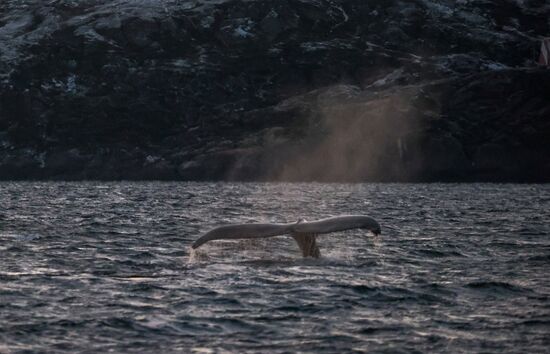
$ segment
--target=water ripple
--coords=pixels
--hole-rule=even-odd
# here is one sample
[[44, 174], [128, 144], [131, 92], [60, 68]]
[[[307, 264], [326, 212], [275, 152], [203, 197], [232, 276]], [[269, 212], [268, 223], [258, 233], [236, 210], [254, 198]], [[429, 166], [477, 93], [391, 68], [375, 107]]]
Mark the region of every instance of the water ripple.
[[[546, 352], [549, 344], [550, 308], [550, 224], [550, 185], [437, 184], [396, 184], [130, 183], [19, 183], [0, 183], [0, 352], [246, 352], [452, 352]], [[381, 222], [384, 234], [375, 240], [359, 230], [320, 237], [321, 259], [302, 259], [294, 242], [286, 236], [256, 241], [214, 242], [192, 253], [188, 245], [211, 226], [229, 222], [288, 222], [300, 218], [313, 219], [342, 214], [369, 214]]]

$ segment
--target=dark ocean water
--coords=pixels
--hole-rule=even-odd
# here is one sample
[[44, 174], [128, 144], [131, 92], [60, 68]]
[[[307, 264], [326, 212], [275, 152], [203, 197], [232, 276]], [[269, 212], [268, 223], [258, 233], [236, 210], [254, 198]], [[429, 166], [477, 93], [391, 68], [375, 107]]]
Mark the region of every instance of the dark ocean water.
[[[183, 183], [1, 183], [0, 188], [0, 353], [63, 352], [135, 352], [144, 353], [201, 352], [313, 352], [317, 353], [368, 352], [404, 353], [409, 352], [549, 352], [550, 340], [550, 185], [432, 184], [205, 184]], [[303, 217], [309, 220], [340, 214], [369, 214], [380, 221], [383, 234], [377, 238], [358, 230], [319, 237], [322, 259], [302, 259], [296, 245], [287, 237], [250, 241], [214, 242], [192, 255], [188, 245], [210, 227], [229, 222], [291, 222]]]

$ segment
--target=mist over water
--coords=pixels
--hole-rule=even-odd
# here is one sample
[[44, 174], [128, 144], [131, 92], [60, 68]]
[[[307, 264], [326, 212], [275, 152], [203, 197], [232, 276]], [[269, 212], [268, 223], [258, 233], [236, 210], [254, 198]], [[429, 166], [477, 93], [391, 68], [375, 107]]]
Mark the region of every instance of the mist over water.
[[[547, 352], [550, 335], [550, 185], [434, 184], [325, 184], [133, 183], [0, 183], [0, 352], [145, 352], [150, 351], [165, 352], [318, 352], [336, 353], [354, 351], [392, 352]], [[344, 214], [367, 214], [381, 222], [382, 234], [378, 239], [360, 230], [319, 236], [322, 259], [302, 259], [298, 248], [290, 236], [259, 240], [211, 242], [191, 255], [189, 245], [210, 227], [233, 222], [290, 222], [303, 218], [310, 220]]]
[[313, 105], [317, 114], [309, 118], [308, 127], [309, 135], [298, 151], [286, 154], [279, 165], [272, 163], [284, 156], [284, 148], [275, 150], [268, 158], [271, 164], [275, 165], [267, 176], [277, 181], [313, 181], [326, 182], [335, 181], [356, 182], [384, 180], [401, 181], [417, 177], [418, 171], [428, 156], [424, 157], [424, 153], [418, 150], [424, 135], [419, 133], [426, 119], [412, 103], [420, 92], [419, 87], [411, 87], [397, 92], [371, 97], [366, 102], [360, 98], [363, 94], [349, 86], [338, 86], [319, 94]]

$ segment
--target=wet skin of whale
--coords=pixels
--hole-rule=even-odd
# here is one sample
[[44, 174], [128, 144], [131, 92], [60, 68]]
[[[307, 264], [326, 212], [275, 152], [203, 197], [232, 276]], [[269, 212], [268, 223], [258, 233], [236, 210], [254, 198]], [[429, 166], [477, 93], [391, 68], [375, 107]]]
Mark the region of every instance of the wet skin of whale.
[[310, 222], [302, 220], [295, 223], [279, 224], [268, 224], [264, 223], [252, 224], [233, 224], [214, 228], [203, 235], [192, 244], [192, 248], [196, 249], [207, 242], [215, 240], [248, 239], [267, 238], [282, 235], [290, 235], [297, 243], [304, 257], [311, 257], [316, 258], [320, 257], [320, 251], [315, 239], [317, 235], [353, 229], [365, 229], [377, 235], [381, 233], [381, 228], [377, 221], [370, 217], [362, 215], [346, 215], [344, 216], [333, 217]]

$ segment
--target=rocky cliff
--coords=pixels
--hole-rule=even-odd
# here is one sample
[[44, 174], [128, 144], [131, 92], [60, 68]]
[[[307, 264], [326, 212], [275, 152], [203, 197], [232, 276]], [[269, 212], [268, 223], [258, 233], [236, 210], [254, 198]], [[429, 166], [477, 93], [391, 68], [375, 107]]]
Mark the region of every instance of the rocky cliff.
[[192, 0], [4, 0], [0, 6], [0, 179], [125, 179], [374, 181], [550, 181], [550, 70], [536, 66], [540, 37], [550, 35], [550, 7], [545, 0]]

